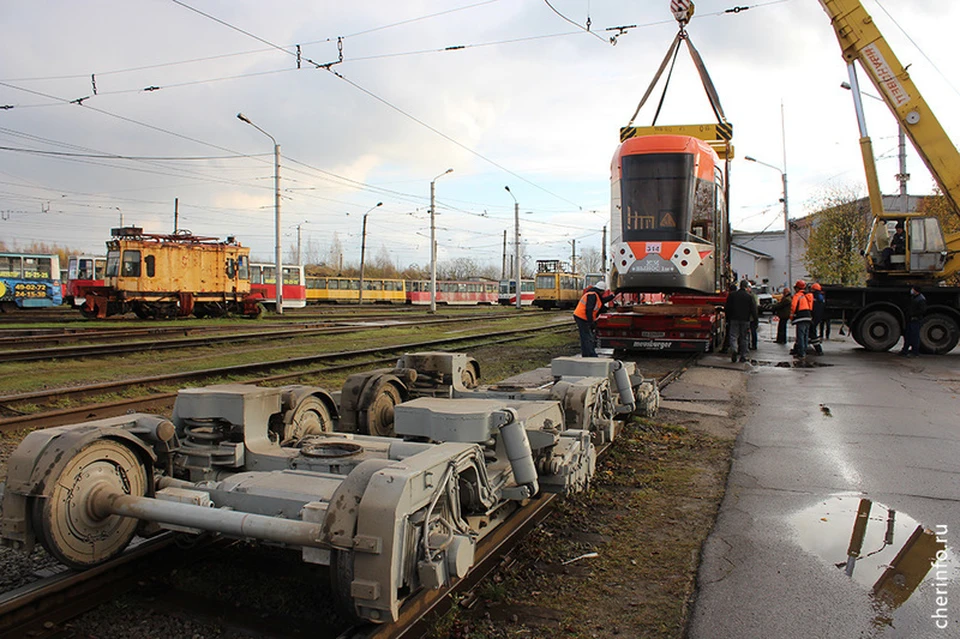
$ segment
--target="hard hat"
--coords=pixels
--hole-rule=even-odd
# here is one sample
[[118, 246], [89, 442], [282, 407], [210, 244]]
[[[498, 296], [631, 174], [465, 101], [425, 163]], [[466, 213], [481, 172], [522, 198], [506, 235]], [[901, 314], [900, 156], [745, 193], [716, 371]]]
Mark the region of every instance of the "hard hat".
[[818, 283], [813, 283], [811, 287], [813, 291], [818, 291], [822, 290], [821, 287], [822, 286]]
[[607, 290], [608, 286], [606, 282], [607, 281], [600, 280], [602, 281], [599, 281], [592, 286], [597, 289], [603, 291], [603, 290]]
[[794, 288], [799, 289], [805, 289], [806, 285], [805, 281], [801, 279], [798, 279], [795, 283]]

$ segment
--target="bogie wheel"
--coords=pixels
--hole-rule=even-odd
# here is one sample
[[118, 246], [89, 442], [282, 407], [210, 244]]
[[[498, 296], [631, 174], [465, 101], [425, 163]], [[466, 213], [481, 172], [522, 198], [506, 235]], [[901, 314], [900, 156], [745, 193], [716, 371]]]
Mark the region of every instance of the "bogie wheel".
[[862, 345], [868, 350], [876, 352], [887, 351], [897, 343], [901, 336], [901, 328], [899, 322], [890, 311], [871, 311], [861, 320], [859, 330]]
[[351, 592], [351, 585], [354, 579], [353, 552], [341, 549], [333, 549], [329, 571], [331, 592], [341, 614], [346, 617], [349, 622], [358, 623], [362, 621], [356, 613], [356, 607]]
[[314, 395], [310, 395], [301, 400], [294, 410], [285, 415], [284, 423], [283, 442], [300, 440], [305, 436], [310, 435], [333, 432], [333, 420], [329, 410], [322, 400]]
[[107, 439], [98, 439], [88, 444], [69, 460], [55, 480], [48, 485], [44, 497], [34, 501], [32, 514], [35, 528], [48, 552], [63, 563], [73, 568], [84, 569], [106, 562], [120, 554], [132, 539], [139, 523], [137, 519], [115, 515], [98, 516], [92, 508], [92, 497], [103, 490], [143, 497], [147, 491], [147, 472], [137, 455], [131, 449], [119, 442]]
[[955, 320], [946, 314], [935, 313], [924, 318], [920, 328], [920, 346], [924, 352], [936, 354], [946, 354], [953, 350], [960, 341], [960, 328]]
[[394, 407], [403, 401], [400, 391], [392, 384], [386, 383], [379, 388], [375, 396], [362, 413], [359, 426], [362, 433], [368, 435], [386, 437], [395, 437], [394, 420]]
[[473, 363], [469, 363], [464, 368], [461, 375], [461, 380], [464, 387], [468, 389], [473, 389], [477, 387], [479, 375], [476, 367]]

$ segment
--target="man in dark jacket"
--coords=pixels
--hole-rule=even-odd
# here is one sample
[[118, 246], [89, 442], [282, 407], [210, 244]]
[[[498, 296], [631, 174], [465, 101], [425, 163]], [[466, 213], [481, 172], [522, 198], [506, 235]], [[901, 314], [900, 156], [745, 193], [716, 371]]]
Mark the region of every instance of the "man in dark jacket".
[[817, 355], [823, 355], [822, 340], [822, 326], [825, 307], [825, 298], [820, 284], [815, 282], [811, 286], [811, 290], [813, 297], [812, 322], [810, 330], [810, 338], [809, 343], [814, 349]]
[[747, 289], [749, 283], [745, 280], [741, 280], [739, 289], [728, 294], [725, 306], [725, 313], [728, 325], [729, 345], [731, 356], [731, 362], [746, 362], [750, 324], [753, 318], [758, 315], [758, 311], [756, 301]]
[[923, 318], [926, 312], [927, 302], [922, 293], [914, 286], [910, 290], [910, 301], [906, 310], [907, 322], [906, 330], [904, 338], [904, 345], [900, 353], [901, 356], [908, 356], [915, 357], [919, 355], [920, 337], [920, 326]]
[[778, 318], [776, 344], [787, 344], [787, 328], [789, 324], [790, 314], [792, 303], [792, 294], [789, 288], [785, 287], [782, 292], [781, 300], [773, 306], [773, 312]]

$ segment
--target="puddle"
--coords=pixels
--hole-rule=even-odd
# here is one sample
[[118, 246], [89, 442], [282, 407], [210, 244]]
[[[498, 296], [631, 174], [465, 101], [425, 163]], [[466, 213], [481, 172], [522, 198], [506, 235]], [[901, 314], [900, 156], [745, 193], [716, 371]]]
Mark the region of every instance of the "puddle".
[[789, 521], [795, 528], [799, 545], [807, 551], [823, 559], [828, 565], [845, 574], [869, 592], [876, 614], [874, 626], [903, 626], [894, 622], [896, 610], [907, 603], [916, 592], [923, 592], [921, 605], [928, 616], [935, 608], [938, 591], [955, 591], [960, 573], [950, 542], [949, 532], [945, 524], [928, 528], [906, 514], [861, 497], [844, 495], [832, 497], [792, 516]]

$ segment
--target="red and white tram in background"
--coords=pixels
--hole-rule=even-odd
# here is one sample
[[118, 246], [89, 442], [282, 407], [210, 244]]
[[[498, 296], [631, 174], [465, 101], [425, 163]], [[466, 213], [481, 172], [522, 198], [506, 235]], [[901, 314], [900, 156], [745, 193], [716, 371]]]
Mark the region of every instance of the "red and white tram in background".
[[[499, 281], [499, 289], [498, 300], [501, 305], [516, 306], [516, 279], [510, 279]], [[533, 279], [521, 279], [521, 306], [528, 306], [533, 304], [535, 297], [535, 283]]]
[[[306, 286], [303, 266], [295, 265], [282, 265], [282, 304], [284, 309], [301, 308], [306, 307]], [[269, 307], [276, 308], [276, 269], [275, 264], [254, 263], [250, 265], [250, 276], [251, 294], [259, 294], [262, 298], [260, 302]]]
[[[447, 305], [475, 305], [486, 304], [493, 305], [498, 304], [498, 282], [492, 281], [436, 281], [436, 303]], [[413, 280], [407, 282], [407, 303], [415, 305], [430, 305], [431, 291], [431, 280]]]
[[71, 306], [78, 307], [85, 305], [84, 289], [91, 287], [104, 287], [104, 275], [106, 267], [106, 256], [76, 255], [70, 255], [68, 259], [67, 269], [63, 284], [63, 302]]

